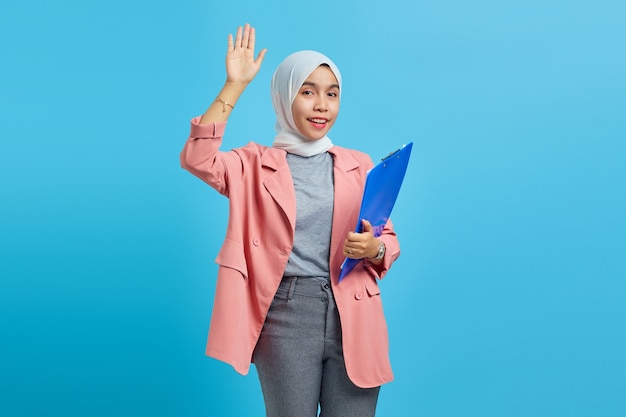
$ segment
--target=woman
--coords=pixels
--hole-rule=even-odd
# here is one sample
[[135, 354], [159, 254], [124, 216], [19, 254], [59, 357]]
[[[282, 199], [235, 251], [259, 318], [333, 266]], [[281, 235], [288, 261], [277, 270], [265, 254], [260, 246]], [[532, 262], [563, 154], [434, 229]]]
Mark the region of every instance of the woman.
[[[235, 39], [229, 34], [226, 60], [227, 82], [202, 117], [192, 119], [190, 136], [181, 153], [182, 166], [229, 198], [230, 215], [225, 240], [215, 261], [220, 265], [206, 354], [231, 364], [239, 373], [247, 374], [251, 361], [255, 363], [261, 384], [268, 417], [316, 417], [319, 405], [323, 417], [374, 416], [380, 386], [393, 378], [388, 356], [387, 331], [377, 279], [382, 278], [399, 255], [399, 245], [390, 221], [378, 238], [374, 237], [370, 223], [364, 218], [362, 233], [350, 231], [356, 223], [367, 172], [374, 164], [366, 154], [333, 145], [327, 134], [337, 118], [340, 105], [341, 76], [333, 61], [316, 51], [301, 51], [290, 55], [277, 68], [271, 83], [272, 99], [277, 118], [277, 134], [271, 147], [253, 143], [228, 151], [220, 151], [226, 123], [240, 96], [257, 74], [266, 52], [263, 48], [255, 58], [255, 29], [247, 25], [238, 28]], [[338, 284], [341, 263], [346, 257], [364, 260]]]

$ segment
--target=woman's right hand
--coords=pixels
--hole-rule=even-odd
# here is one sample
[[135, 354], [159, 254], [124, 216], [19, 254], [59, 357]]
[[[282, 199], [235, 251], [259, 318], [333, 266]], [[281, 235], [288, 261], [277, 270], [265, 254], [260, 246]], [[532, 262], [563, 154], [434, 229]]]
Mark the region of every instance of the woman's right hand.
[[248, 24], [243, 27], [239, 26], [234, 41], [231, 34], [228, 35], [228, 50], [226, 56], [226, 65], [227, 77], [226, 82], [217, 96], [202, 116], [200, 120], [200, 124], [206, 124], [214, 122], [226, 122], [239, 98], [248, 85], [254, 78], [259, 70], [267, 49], [262, 49], [256, 58], [254, 50], [255, 44], [255, 29]]
[[234, 42], [232, 34], [228, 34], [228, 49], [226, 57], [227, 82], [245, 84], [251, 82], [259, 71], [267, 49], [265, 48], [261, 50], [255, 60], [255, 29], [248, 24], [243, 27], [238, 27]]

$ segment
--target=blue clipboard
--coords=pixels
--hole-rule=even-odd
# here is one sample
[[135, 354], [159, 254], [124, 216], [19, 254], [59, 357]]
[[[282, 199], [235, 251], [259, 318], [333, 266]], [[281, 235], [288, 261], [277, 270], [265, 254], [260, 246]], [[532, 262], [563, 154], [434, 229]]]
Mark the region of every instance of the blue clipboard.
[[[412, 141], [386, 157], [368, 172], [359, 215], [355, 231], [360, 233], [362, 230], [361, 219], [367, 219], [372, 225], [374, 237], [380, 236], [388, 220], [400, 190], [406, 171], [412, 148]], [[355, 268], [362, 259], [346, 258], [342, 264], [339, 282]]]

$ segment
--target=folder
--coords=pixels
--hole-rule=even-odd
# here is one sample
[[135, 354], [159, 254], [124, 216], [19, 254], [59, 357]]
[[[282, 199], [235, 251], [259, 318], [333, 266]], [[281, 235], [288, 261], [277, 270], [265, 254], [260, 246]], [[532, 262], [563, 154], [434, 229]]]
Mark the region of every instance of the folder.
[[[412, 148], [412, 141], [390, 154], [370, 170], [367, 175], [359, 216], [355, 229], [358, 233], [362, 232], [361, 220], [366, 218], [372, 225], [374, 237], [380, 236], [388, 220], [400, 190], [406, 171]], [[339, 282], [349, 274], [363, 259], [346, 258], [342, 264]]]

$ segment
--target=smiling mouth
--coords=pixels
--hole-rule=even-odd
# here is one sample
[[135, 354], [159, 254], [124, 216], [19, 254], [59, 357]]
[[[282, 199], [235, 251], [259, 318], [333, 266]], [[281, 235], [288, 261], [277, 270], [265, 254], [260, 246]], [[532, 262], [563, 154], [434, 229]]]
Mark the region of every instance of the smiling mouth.
[[310, 122], [316, 127], [322, 128], [323, 127], [328, 123], [328, 119], [322, 118], [309, 118], [308, 121]]

